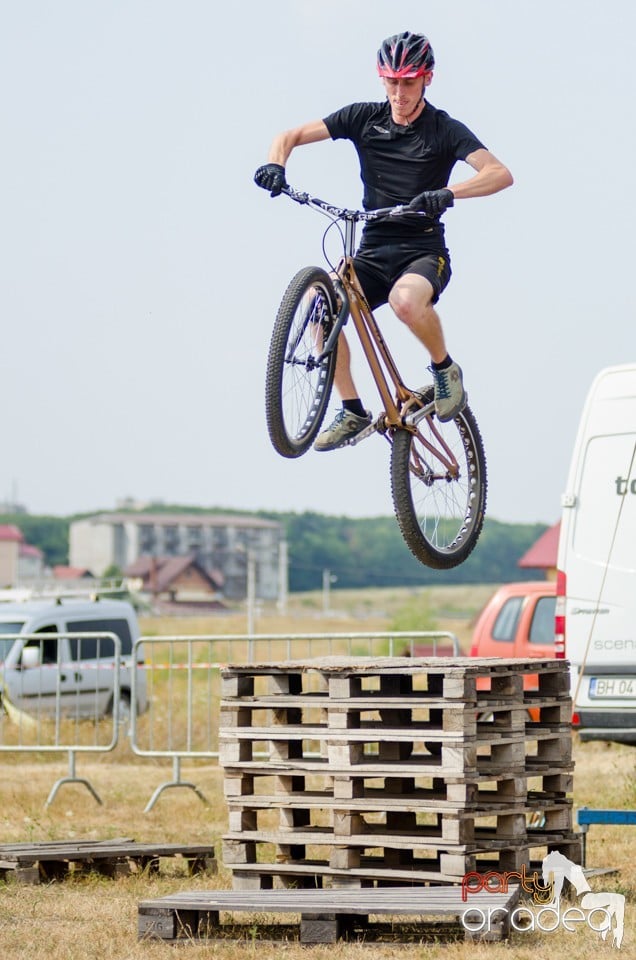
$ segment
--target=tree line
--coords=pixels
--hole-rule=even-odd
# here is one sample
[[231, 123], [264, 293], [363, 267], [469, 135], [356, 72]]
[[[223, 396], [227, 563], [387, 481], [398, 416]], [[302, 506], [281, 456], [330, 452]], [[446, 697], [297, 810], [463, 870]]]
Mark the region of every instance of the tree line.
[[477, 583], [498, 583], [537, 577], [537, 571], [522, 570], [517, 565], [519, 559], [547, 528], [545, 524], [511, 524], [487, 519], [475, 550], [463, 564], [448, 571], [433, 570], [424, 566], [412, 556], [402, 539], [394, 517], [359, 518], [337, 517], [306, 512], [299, 514], [267, 514], [267, 518], [280, 520], [286, 528], [289, 546], [289, 586], [291, 591], [313, 590], [320, 586], [322, 572], [326, 570], [336, 579], [332, 588], [354, 588], [382, 586]]
[[[354, 518], [308, 512], [298, 513], [230, 511], [220, 508], [196, 508], [177, 505], [152, 505], [149, 512], [232, 513], [256, 516], [280, 522], [284, 528], [289, 550], [289, 589], [295, 592], [319, 589], [325, 570], [335, 579], [332, 583], [333, 589], [409, 585], [480, 583], [498, 583], [537, 577], [537, 571], [521, 570], [517, 565], [519, 559], [547, 528], [545, 524], [510, 524], [487, 518], [476, 548], [465, 563], [448, 571], [431, 570], [416, 561], [402, 540], [394, 517]], [[0, 524], [14, 524], [20, 528], [27, 542], [41, 548], [48, 566], [69, 563], [69, 524], [80, 516], [61, 517], [20, 514], [0, 516]]]

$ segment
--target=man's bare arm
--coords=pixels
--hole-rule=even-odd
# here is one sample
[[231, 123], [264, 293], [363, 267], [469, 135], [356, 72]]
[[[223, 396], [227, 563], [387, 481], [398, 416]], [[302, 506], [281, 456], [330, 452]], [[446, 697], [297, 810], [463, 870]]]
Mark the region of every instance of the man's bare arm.
[[466, 157], [466, 162], [477, 172], [475, 176], [462, 182], [448, 186], [456, 199], [462, 199], [490, 195], [500, 191], [512, 185], [514, 179], [508, 168], [486, 149], [482, 148], [473, 152]]
[[285, 166], [290, 155], [294, 148], [311, 143], [319, 142], [330, 138], [330, 134], [326, 125], [323, 120], [317, 120], [281, 133], [274, 138], [268, 154], [268, 162], [275, 163]]

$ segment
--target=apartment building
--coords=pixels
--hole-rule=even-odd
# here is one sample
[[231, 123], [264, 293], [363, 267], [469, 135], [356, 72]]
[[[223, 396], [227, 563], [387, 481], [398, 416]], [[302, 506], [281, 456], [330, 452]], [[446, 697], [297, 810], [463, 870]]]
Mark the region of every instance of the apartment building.
[[281, 523], [250, 516], [195, 513], [135, 513], [121, 512], [100, 514], [72, 522], [70, 528], [69, 561], [72, 566], [85, 568], [97, 577], [114, 564], [123, 571], [142, 557], [160, 558], [192, 555], [215, 579], [222, 579], [224, 596], [229, 599], [241, 599], [246, 597], [250, 565], [255, 579], [255, 597], [265, 599], [276, 599], [286, 587], [280, 580], [287, 575], [282, 560], [284, 553], [284, 531]]

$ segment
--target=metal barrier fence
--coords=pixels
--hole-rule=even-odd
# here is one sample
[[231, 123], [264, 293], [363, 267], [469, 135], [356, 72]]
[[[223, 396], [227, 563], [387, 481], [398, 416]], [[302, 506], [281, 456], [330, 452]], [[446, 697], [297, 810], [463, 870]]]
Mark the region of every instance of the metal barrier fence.
[[[76, 759], [78, 754], [111, 752], [117, 744], [121, 709], [121, 641], [113, 632], [101, 631], [97, 633], [68, 633], [0, 634], [0, 752], [24, 752], [41, 754], [66, 753], [68, 757], [68, 775], [56, 780], [45, 804], [50, 805], [62, 785], [72, 783], [83, 784], [101, 806], [102, 801], [91, 783], [85, 778], [76, 776]], [[138, 699], [142, 695], [143, 681], [138, 687]], [[133, 686], [126, 682], [127, 690]]]
[[456, 635], [448, 632], [415, 631], [411, 632], [391, 632], [281, 635], [274, 634], [242, 635], [141, 637], [133, 646], [133, 663], [143, 656], [148, 708], [145, 713], [137, 711], [139, 672], [133, 672], [131, 724], [131, 747], [135, 754], [144, 757], [172, 759], [172, 779], [156, 787], [144, 811], [151, 810], [162, 793], [171, 788], [189, 788], [205, 803], [207, 798], [196, 784], [181, 778], [182, 760], [202, 761], [218, 759], [218, 732], [220, 689], [220, 667], [228, 663], [278, 662], [323, 656], [461, 656]]

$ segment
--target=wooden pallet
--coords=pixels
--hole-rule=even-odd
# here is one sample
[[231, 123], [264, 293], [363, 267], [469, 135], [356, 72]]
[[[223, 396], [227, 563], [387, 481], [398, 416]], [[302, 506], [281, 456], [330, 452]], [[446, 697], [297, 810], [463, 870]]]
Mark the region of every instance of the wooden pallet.
[[253, 760], [240, 760], [228, 762], [225, 773], [228, 779], [234, 774], [246, 779], [256, 776], [309, 775], [313, 777], [333, 777], [339, 780], [368, 781], [383, 779], [422, 780], [442, 780], [448, 783], [483, 783], [503, 779], [545, 777], [548, 773], [565, 774], [573, 770], [573, 762], [562, 759], [558, 764], [549, 756], [529, 757], [520, 763], [514, 762], [515, 752], [507, 763], [505, 757], [484, 757], [477, 769], [468, 769], [460, 763], [466, 759], [463, 751], [456, 755], [449, 746], [439, 757], [431, 757], [425, 754], [415, 755], [406, 760], [390, 758], [370, 757], [358, 763], [342, 762], [336, 763], [319, 756], [274, 759], [270, 757]]
[[[465, 700], [445, 700], [440, 697], [409, 692], [390, 697], [378, 690], [365, 696], [339, 697], [302, 693], [250, 695], [222, 699], [220, 705], [220, 725], [228, 727], [247, 725], [260, 726], [253, 714], [271, 715], [274, 723], [316, 723], [321, 721], [329, 726], [360, 726], [359, 720], [365, 717], [382, 717], [393, 714], [434, 727], [437, 720], [444, 724], [444, 729], [459, 731], [468, 736], [475, 736], [476, 731], [485, 727], [474, 727], [486, 713], [492, 713], [499, 726], [523, 730], [524, 723], [539, 726], [548, 723], [569, 723], [571, 719], [571, 696], [562, 694], [548, 696], [532, 691], [519, 691], [518, 699], [478, 696], [475, 702], [470, 696]], [[540, 717], [535, 721], [528, 720], [527, 711], [531, 707]], [[505, 717], [513, 712], [512, 722]]]
[[285, 886], [320, 887], [326, 884], [360, 886], [371, 884], [458, 884], [465, 875], [476, 871], [481, 873], [518, 871], [534, 862], [540, 862], [548, 852], [559, 851], [575, 863], [581, 863], [580, 835], [566, 832], [538, 832], [519, 844], [508, 843], [499, 847], [489, 844], [479, 848], [444, 846], [436, 848], [431, 845], [415, 847], [405, 838], [403, 845], [394, 839], [385, 845], [382, 839], [358, 844], [323, 845], [324, 855], [320, 856], [320, 845], [314, 841], [310, 849], [316, 855], [308, 856], [308, 845], [291, 838], [287, 844], [280, 842], [264, 849], [266, 853], [272, 852], [270, 859], [257, 859], [257, 853], [264, 858], [263, 850], [253, 841], [223, 838], [223, 860], [232, 871], [234, 887], [238, 889], [272, 888], [276, 881]]
[[573, 782], [573, 763], [547, 766], [540, 770], [511, 774], [508, 770], [491, 775], [483, 774], [469, 778], [455, 777], [441, 778], [426, 771], [419, 771], [417, 776], [398, 767], [391, 768], [386, 764], [371, 777], [358, 770], [331, 769], [313, 762], [279, 765], [268, 762], [255, 761], [224, 770], [224, 790], [228, 804], [241, 801], [241, 797], [276, 794], [291, 806], [301, 805], [305, 797], [314, 794], [336, 804], [357, 799], [382, 802], [384, 798], [397, 797], [408, 800], [415, 808], [479, 810], [485, 804], [498, 803], [503, 804], [548, 801], [564, 798], [571, 793]]
[[528, 821], [534, 821], [540, 813], [544, 829], [550, 832], [571, 832], [573, 828], [572, 800], [554, 799], [547, 801], [530, 801], [523, 804], [484, 803], [482, 807], [470, 810], [460, 806], [440, 810], [429, 804], [422, 806], [412, 802], [409, 796], [377, 796], [373, 800], [354, 798], [345, 802], [314, 792], [293, 802], [285, 795], [251, 795], [229, 800], [229, 828], [231, 839], [254, 839], [267, 842], [264, 833], [278, 837], [280, 842], [285, 842], [297, 832], [331, 836], [334, 843], [353, 837], [363, 837], [372, 840], [380, 836], [410, 837], [414, 845], [467, 844], [496, 843], [506, 839], [522, 843], [527, 839]]
[[117, 878], [141, 871], [158, 872], [162, 858], [181, 858], [186, 862], [189, 873], [216, 872], [217, 866], [214, 850], [210, 845], [186, 846], [175, 844], [142, 844], [126, 838], [119, 838], [114, 840], [96, 841], [64, 841], [8, 844], [0, 845], [0, 878], [33, 884], [63, 879], [81, 871], [95, 871], [106, 877]]
[[[272, 695], [312, 696], [318, 706], [321, 700], [349, 700], [353, 698], [382, 696], [461, 700], [487, 705], [488, 698], [503, 699], [511, 703], [544, 697], [569, 697], [569, 666], [567, 662], [551, 659], [451, 658], [442, 657], [422, 658], [323, 657], [304, 661], [227, 666], [222, 670], [221, 698], [249, 698], [255, 696], [258, 681], [265, 677], [265, 687], [260, 683], [260, 693]], [[523, 691], [523, 678], [526, 674], [537, 675], [537, 689], [531, 692]]]
[[[453, 883], [472, 870], [517, 870], [530, 863], [530, 848], [560, 849], [576, 862], [581, 853], [572, 833], [572, 806], [566, 795], [572, 789], [571, 712], [568, 665], [563, 660], [440, 658], [337, 658], [230, 666], [223, 669], [219, 746], [230, 824], [222, 847], [236, 887], [269, 889], [276, 884], [287, 886]], [[536, 678], [537, 689], [524, 690], [526, 673]]]
[[[274, 936], [292, 938], [306, 944], [335, 942], [342, 939], [363, 941], [386, 939], [393, 943], [418, 942], [435, 933], [440, 920], [451, 921], [456, 931], [466, 939], [503, 940], [510, 934], [510, 915], [519, 901], [519, 887], [512, 887], [505, 893], [487, 893], [471, 894], [470, 903], [463, 901], [459, 887], [407, 888], [364, 890], [284, 890], [184, 892], [155, 900], [143, 901], [138, 906], [138, 934], [140, 939], [160, 939], [168, 942], [223, 938], [257, 940]], [[495, 912], [496, 921], [485, 934], [471, 934], [459, 921], [469, 908]], [[300, 917], [292, 927], [280, 924], [277, 929], [265, 921], [264, 915], [287, 916]], [[226, 919], [227, 915], [248, 914], [240, 926]]]

